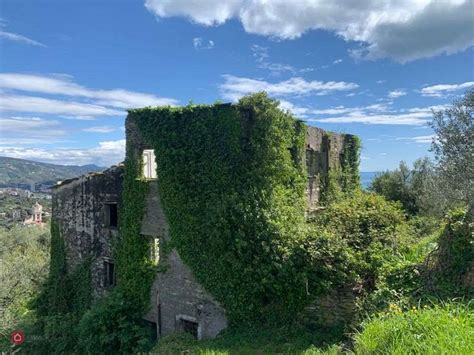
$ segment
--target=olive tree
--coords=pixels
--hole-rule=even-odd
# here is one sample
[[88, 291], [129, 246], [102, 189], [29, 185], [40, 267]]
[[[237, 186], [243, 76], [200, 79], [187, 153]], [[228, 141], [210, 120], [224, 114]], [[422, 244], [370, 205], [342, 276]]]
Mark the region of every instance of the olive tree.
[[474, 106], [474, 90], [468, 90], [462, 99], [456, 101], [446, 110], [434, 112], [433, 119], [431, 125], [435, 133], [436, 138], [433, 140], [432, 147], [438, 165], [440, 181], [447, 198], [456, 203], [470, 204], [472, 209], [474, 205], [474, 128], [473, 120]]

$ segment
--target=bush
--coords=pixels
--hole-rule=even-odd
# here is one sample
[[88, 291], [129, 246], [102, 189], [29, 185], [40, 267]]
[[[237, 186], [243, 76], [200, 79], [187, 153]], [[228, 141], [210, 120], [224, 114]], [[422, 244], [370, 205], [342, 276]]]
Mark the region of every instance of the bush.
[[40, 290], [40, 287], [47, 275], [48, 265], [48, 253], [50, 241], [50, 237], [48, 229], [43, 227], [33, 227], [27, 228], [18, 226], [8, 230], [0, 227], [0, 258], [1, 262], [0, 271], [0, 334], [7, 334], [16, 327], [19, 319], [30, 312], [30, 302]]
[[142, 311], [140, 306], [131, 301], [127, 301], [119, 292], [115, 291], [95, 305], [90, 310], [85, 313], [80, 322], [78, 327], [79, 341], [78, 347], [81, 353], [94, 354], [107, 354], [111, 353], [128, 354], [140, 352], [145, 352], [151, 348], [151, 329], [146, 327], [141, 317]]
[[426, 287], [433, 293], [440, 297], [451, 296], [468, 297], [474, 295], [474, 287], [473, 282], [468, 280], [474, 266], [474, 228], [473, 217], [463, 209], [456, 209], [447, 214], [442, 232], [439, 237], [438, 246], [426, 261], [427, 271], [425, 277]]
[[411, 215], [427, 215], [441, 217], [448, 209], [453, 207], [455, 203], [452, 199], [448, 198], [442, 182], [438, 167], [432, 161], [427, 158], [423, 158], [415, 161], [412, 168], [408, 167], [404, 161], [400, 162], [399, 168], [392, 171], [387, 171], [377, 175], [372, 182], [368, 189], [383, 196], [388, 200], [400, 202], [407, 213]]
[[472, 307], [459, 304], [448, 304], [441, 306], [415, 308], [403, 313], [398, 307], [393, 305], [390, 312], [383, 313], [363, 323], [361, 332], [357, 333], [354, 338], [355, 342], [355, 353], [367, 355], [374, 354], [472, 354], [474, 350], [474, 315]]
[[[392, 258], [407, 243], [409, 227], [401, 210], [399, 204], [387, 201], [382, 197], [374, 194], [361, 191], [354, 191], [353, 193], [344, 197], [328, 206], [320, 215], [315, 217], [311, 222], [318, 228], [328, 231], [339, 240], [338, 242], [350, 256], [344, 263], [350, 263], [345, 267], [345, 272], [348, 276], [351, 272], [357, 274], [360, 282], [361, 280], [368, 290], [373, 290], [379, 273], [379, 269], [386, 260]], [[341, 267], [337, 263], [334, 267]]]

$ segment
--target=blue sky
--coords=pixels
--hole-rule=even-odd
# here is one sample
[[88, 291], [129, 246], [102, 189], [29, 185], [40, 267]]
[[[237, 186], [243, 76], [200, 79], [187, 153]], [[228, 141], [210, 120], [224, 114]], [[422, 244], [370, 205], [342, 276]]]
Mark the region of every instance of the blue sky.
[[428, 124], [432, 109], [442, 109], [474, 85], [474, 2], [469, 0], [435, 1], [428, 0], [384, 1], [375, 0], [318, 2], [308, 0], [290, 1], [225, 0], [67, 1], [51, 1], [2, 0], [0, 7], [0, 155], [64, 164], [97, 164], [103, 166], [122, 161], [124, 152], [124, 121], [126, 108], [150, 105], [182, 105], [192, 102], [236, 101], [240, 96], [262, 89], [281, 101], [281, 106], [312, 125], [333, 131], [358, 134], [363, 140], [361, 171], [375, 171], [395, 168], [401, 159], [410, 163], [427, 154], [433, 133]]

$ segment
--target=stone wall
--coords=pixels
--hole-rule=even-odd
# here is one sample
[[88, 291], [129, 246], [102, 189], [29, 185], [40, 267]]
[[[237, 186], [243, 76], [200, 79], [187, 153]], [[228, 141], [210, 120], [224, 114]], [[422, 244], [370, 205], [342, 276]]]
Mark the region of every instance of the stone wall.
[[349, 285], [345, 287], [332, 289], [329, 293], [318, 298], [303, 310], [299, 318], [301, 322], [307, 325], [312, 325], [318, 327], [333, 327], [349, 323], [353, 317], [356, 311], [356, 304], [358, 293], [354, 288]]
[[[53, 189], [53, 215], [65, 240], [67, 257], [68, 270], [72, 271], [82, 261], [89, 257], [92, 259], [91, 275], [94, 294], [96, 298], [104, 295], [110, 287], [110, 273], [108, 269], [113, 262], [112, 247], [113, 240], [118, 237], [118, 228], [109, 225], [108, 207], [115, 202], [120, 210], [124, 166], [117, 166], [100, 173], [96, 173], [65, 181]], [[144, 319], [156, 324], [159, 337], [183, 330], [183, 327], [194, 327], [198, 338], [213, 338], [228, 325], [224, 309], [210, 294], [199, 285], [191, 270], [182, 260], [176, 250], [165, 252], [161, 246], [158, 251], [159, 258], [156, 275], [150, 294], [150, 309]], [[317, 207], [319, 201], [321, 181], [331, 169], [338, 169], [343, 148], [344, 136], [326, 132], [318, 128], [308, 126], [306, 134], [306, 154], [305, 159], [308, 175], [308, 209]], [[141, 237], [146, 238], [154, 245], [162, 246], [170, 241], [169, 228], [160, 200], [160, 183], [158, 170], [156, 179], [149, 181], [149, 192], [147, 196], [145, 213], [142, 220]], [[140, 160], [143, 150], [152, 148], [145, 143], [135, 123], [127, 117], [126, 127], [127, 145], [127, 159]], [[328, 302], [323, 300], [311, 307], [318, 312], [331, 307]], [[340, 308], [346, 297], [338, 293], [333, 296]], [[335, 311], [330, 309], [330, 314], [340, 314]]]
[[328, 175], [331, 170], [336, 170], [341, 168], [341, 158], [344, 151], [344, 135], [328, 132], [316, 127], [308, 126], [306, 131], [305, 148], [305, 156], [308, 179], [307, 197], [308, 201], [308, 211], [317, 207], [320, 199], [322, 182]]
[[67, 267], [70, 272], [88, 257], [92, 258], [91, 272], [92, 282], [95, 297], [102, 296], [108, 288], [105, 261], [112, 261], [112, 254], [111, 243], [118, 235], [117, 228], [106, 225], [107, 217], [107, 203], [114, 203], [121, 204], [121, 196], [123, 173], [123, 166], [115, 166], [101, 173], [94, 173], [65, 181], [55, 187], [53, 191], [52, 208], [54, 218], [65, 241]]
[[[201, 339], [214, 337], [228, 325], [224, 310], [214, 298], [205, 290], [197, 282], [191, 270], [182, 260], [175, 249], [164, 253], [161, 247], [159, 253], [159, 271], [156, 275], [151, 291], [150, 309], [144, 318], [157, 324], [158, 336], [165, 336], [182, 330], [183, 320], [197, 324], [197, 337]], [[162, 246], [170, 240], [168, 224], [160, 201], [159, 184], [159, 170], [158, 179], [149, 181], [149, 190], [146, 202], [146, 211], [143, 218], [141, 231], [143, 238], [149, 238], [151, 243], [155, 237], [159, 240], [158, 244]], [[141, 150], [150, 148], [144, 142], [134, 122], [127, 120], [126, 128], [127, 136], [127, 144], [132, 148], [128, 150], [130, 159], [140, 159]]]

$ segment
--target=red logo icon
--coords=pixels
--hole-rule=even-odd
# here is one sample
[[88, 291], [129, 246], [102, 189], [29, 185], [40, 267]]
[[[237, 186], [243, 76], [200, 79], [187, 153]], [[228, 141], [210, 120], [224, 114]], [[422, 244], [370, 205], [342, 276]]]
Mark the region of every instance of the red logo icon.
[[13, 344], [18, 345], [22, 344], [24, 342], [25, 338], [24, 332], [21, 330], [16, 330], [11, 333], [10, 339]]

